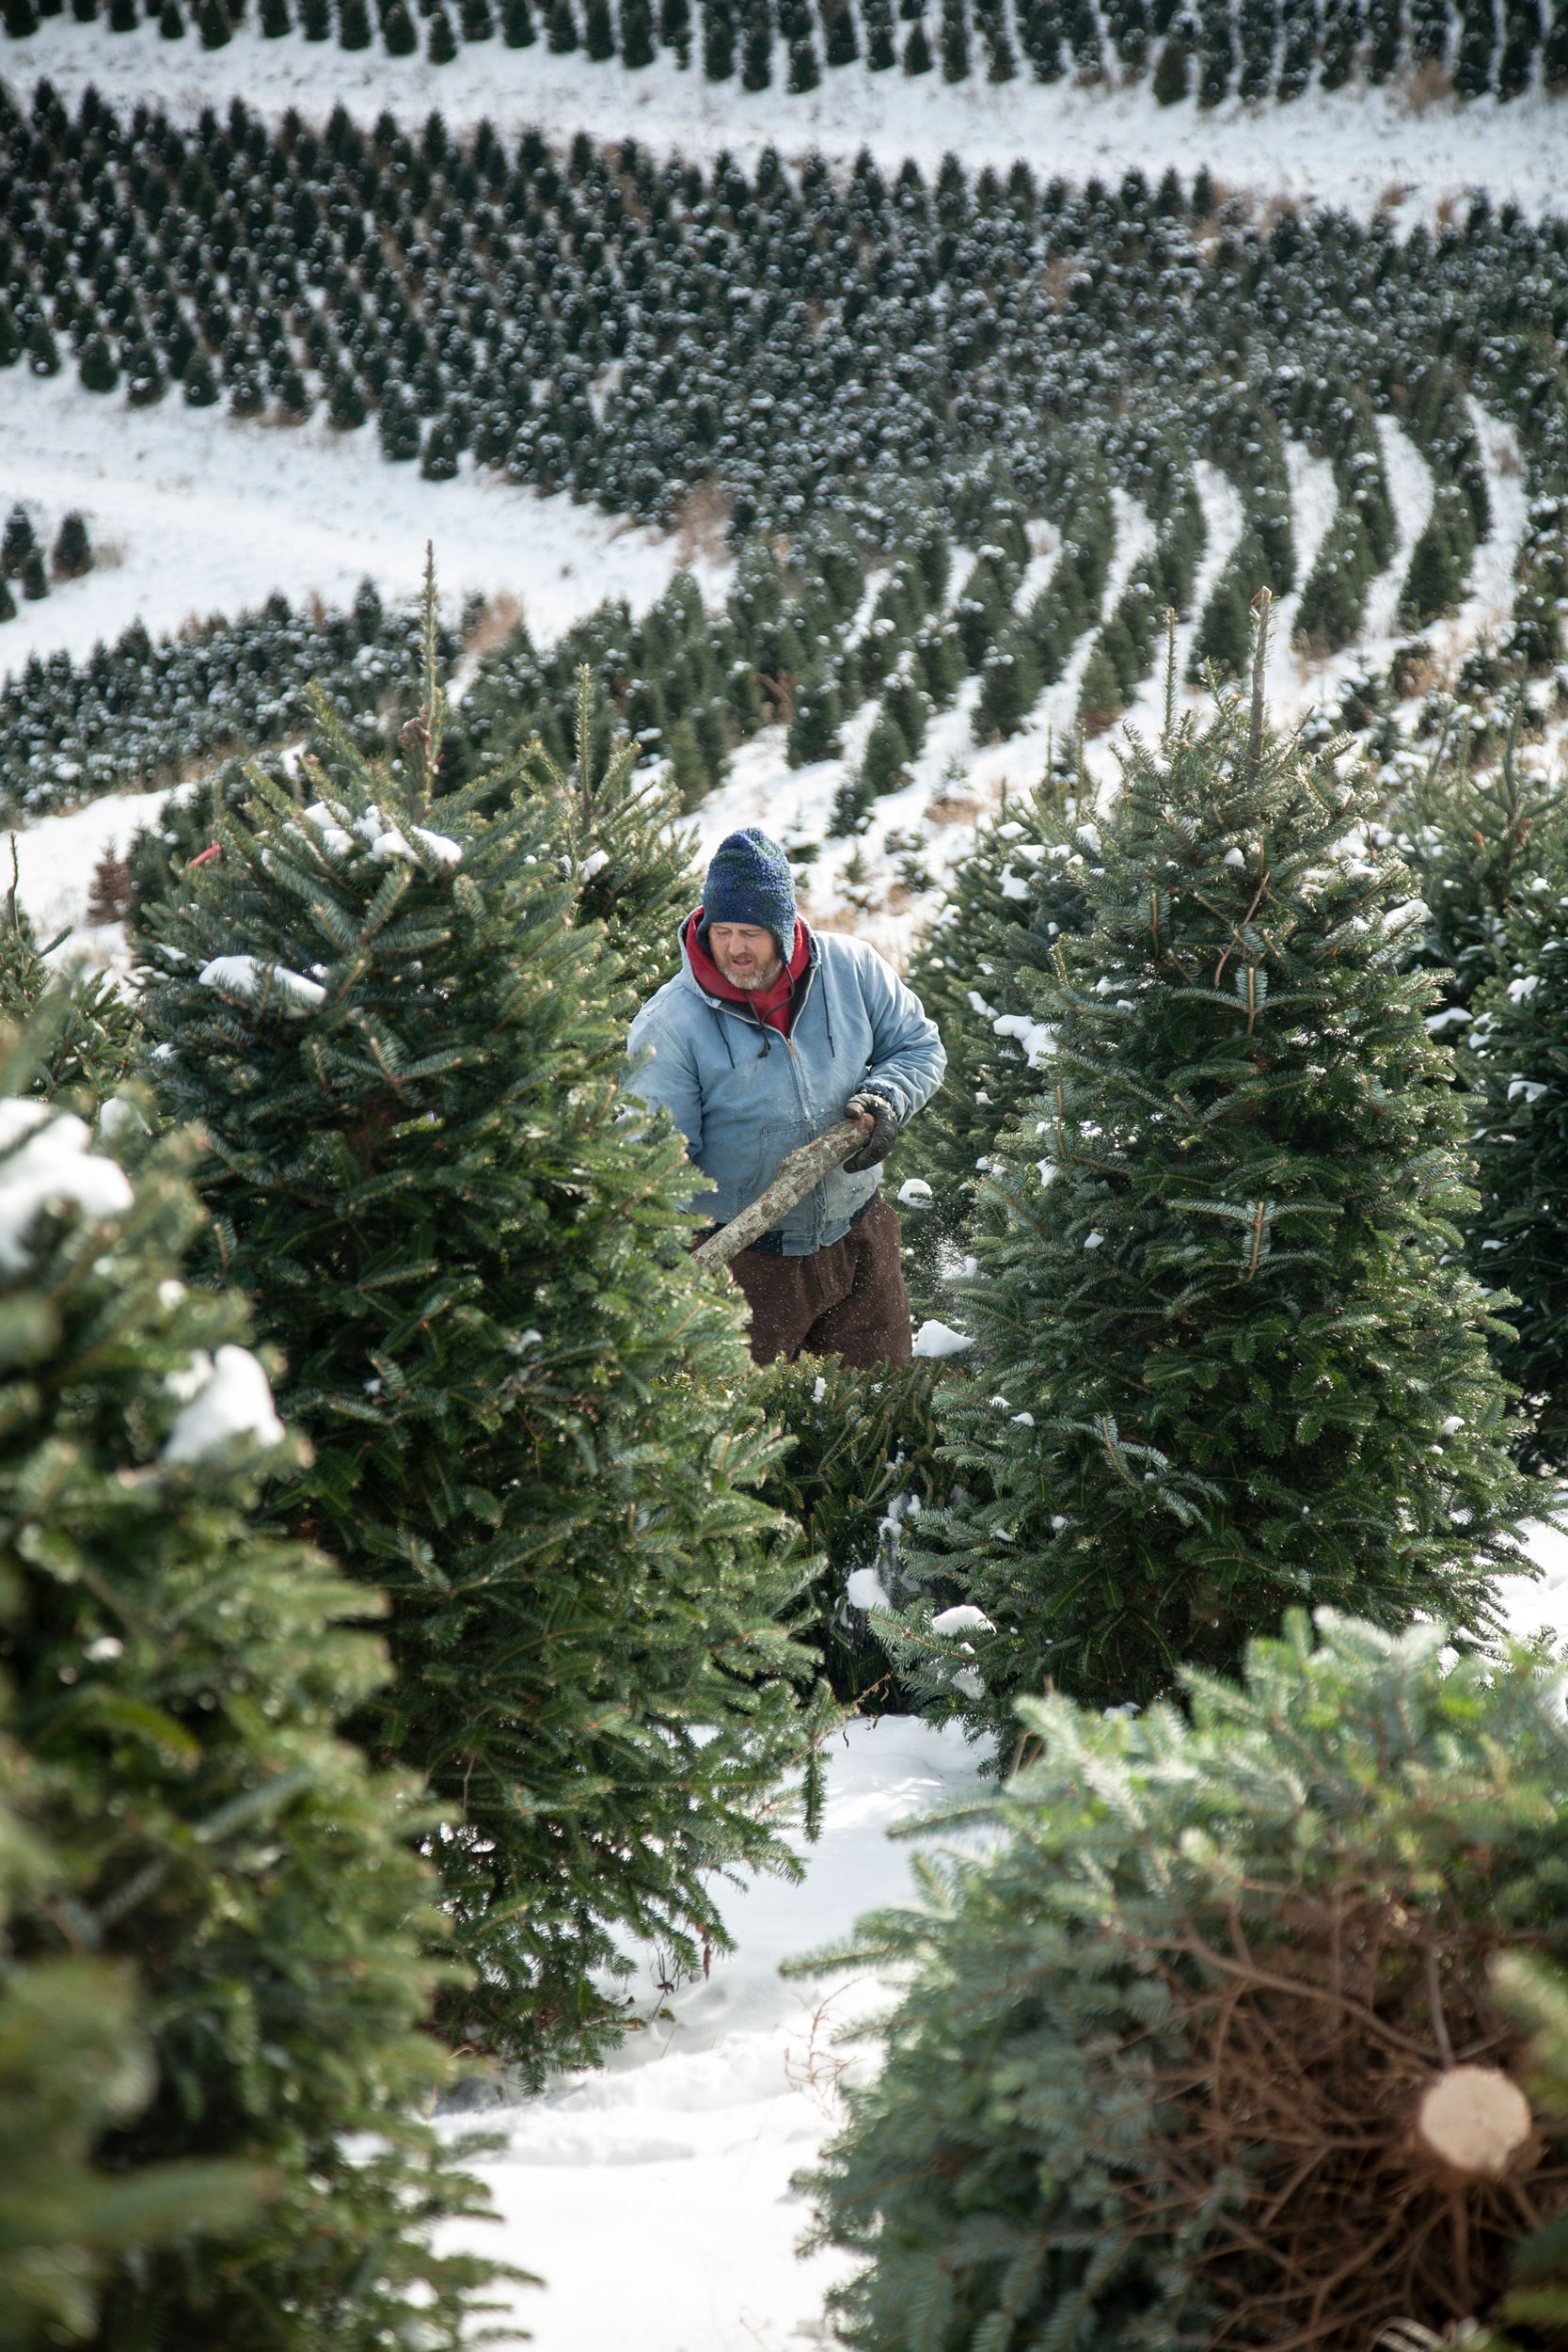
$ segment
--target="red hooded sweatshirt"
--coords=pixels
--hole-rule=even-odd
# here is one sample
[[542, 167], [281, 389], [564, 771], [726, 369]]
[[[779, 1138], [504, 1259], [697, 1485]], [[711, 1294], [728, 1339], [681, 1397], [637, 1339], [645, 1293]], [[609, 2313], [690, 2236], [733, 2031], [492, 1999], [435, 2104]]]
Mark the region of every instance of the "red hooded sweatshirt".
[[791, 1024], [791, 998], [794, 983], [803, 976], [810, 962], [811, 935], [805, 924], [797, 916], [794, 942], [786, 966], [782, 967], [776, 980], [767, 989], [749, 991], [736, 987], [726, 978], [699, 938], [704, 911], [700, 906], [685, 924], [684, 942], [695, 978], [705, 993], [751, 1009], [761, 1021], [787, 1038]]

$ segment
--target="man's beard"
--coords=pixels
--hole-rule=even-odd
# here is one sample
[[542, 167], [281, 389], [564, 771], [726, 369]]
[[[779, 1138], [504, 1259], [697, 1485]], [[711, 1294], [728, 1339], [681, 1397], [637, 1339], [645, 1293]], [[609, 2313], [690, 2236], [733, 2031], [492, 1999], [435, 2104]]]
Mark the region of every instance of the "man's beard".
[[767, 971], [754, 971], [745, 976], [721, 967], [730, 983], [746, 993], [755, 993], [771, 987], [781, 975], [783, 969], [782, 961], [777, 958]]

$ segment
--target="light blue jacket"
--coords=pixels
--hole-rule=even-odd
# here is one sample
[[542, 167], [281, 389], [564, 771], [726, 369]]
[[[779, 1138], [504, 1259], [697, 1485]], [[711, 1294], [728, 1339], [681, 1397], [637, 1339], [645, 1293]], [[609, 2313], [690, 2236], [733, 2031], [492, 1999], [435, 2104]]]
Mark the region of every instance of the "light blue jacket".
[[[848, 1097], [863, 1089], [879, 1092], [890, 1102], [901, 1126], [926, 1104], [942, 1080], [946, 1058], [935, 1025], [886, 961], [865, 943], [836, 933], [812, 934], [810, 964], [789, 1039], [700, 986], [682, 942], [682, 971], [649, 1000], [629, 1031], [630, 1087], [651, 1104], [664, 1105], [686, 1136], [690, 1157], [709, 1182], [692, 1203], [715, 1222], [728, 1222], [772, 1183], [784, 1155], [843, 1119]], [[786, 1256], [807, 1255], [840, 1239], [880, 1184], [880, 1166], [853, 1176], [836, 1169], [775, 1227]]]

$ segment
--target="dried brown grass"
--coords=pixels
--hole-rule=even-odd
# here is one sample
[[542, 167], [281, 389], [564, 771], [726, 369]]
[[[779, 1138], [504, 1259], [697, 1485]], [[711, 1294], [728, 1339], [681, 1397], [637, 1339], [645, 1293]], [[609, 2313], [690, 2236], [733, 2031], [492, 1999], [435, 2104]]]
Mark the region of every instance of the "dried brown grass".
[[676, 510], [675, 524], [678, 561], [685, 566], [699, 557], [713, 563], [721, 562], [726, 550], [726, 534], [733, 508], [729, 495], [717, 481], [709, 480], [697, 485]]

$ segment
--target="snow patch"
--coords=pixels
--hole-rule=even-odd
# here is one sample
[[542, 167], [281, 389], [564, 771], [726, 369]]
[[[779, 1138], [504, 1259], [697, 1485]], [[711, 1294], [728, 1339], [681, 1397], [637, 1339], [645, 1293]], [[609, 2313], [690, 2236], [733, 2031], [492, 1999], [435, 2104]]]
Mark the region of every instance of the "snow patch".
[[[826, 1752], [827, 1790], [820, 1841], [798, 1846], [805, 1875], [798, 1885], [757, 1876], [722, 1899], [736, 1950], [714, 1955], [710, 1975], [666, 1991], [669, 1972], [649, 1959], [638, 2006], [650, 2019], [600, 2071], [560, 2078], [538, 2099], [440, 2122], [453, 2137], [475, 2122], [505, 2133], [504, 2151], [475, 2165], [491, 2188], [503, 2226], [459, 2222], [442, 2233], [442, 2246], [504, 2252], [545, 2277], [543, 2289], [517, 2289], [515, 2313], [539, 2352], [793, 2352], [830, 2341], [821, 2316], [825, 2291], [852, 2273], [853, 2260], [833, 2251], [796, 2254], [807, 2212], [790, 2184], [842, 2120], [841, 2077], [862, 2078], [868, 2060], [836, 2042], [840, 2030], [885, 2007], [893, 1987], [882, 1978], [784, 1980], [779, 1963], [843, 1939], [864, 1911], [911, 1899], [910, 1851], [889, 1840], [887, 1830], [971, 1791], [982, 1749], [969, 1747], [960, 1731], [893, 1715], [850, 1721]], [[605, 2259], [606, 2229], [614, 2234], [615, 2259]]]
[[48, 1207], [71, 1201], [87, 1217], [97, 1219], [118, 1216], [132, 1206], [135, 1194], [121, 1168], [92, 1151], [93, 1134], [85, 1121], [36, 1099], [0, 1099], [0, 1270], [15, 1276], [31, 1263], [31, 1235], [39, 1216]]
[[928, 1318], [923, 1322], [913, 1340], [912, 1354], [918, 1359], [942, 1359], [958, 1355], [974, 1344], [974, 1336], [960, 1333], [938, 1319]]
[[177, 1417], [163, 1450], [164, 1459], [171, 1465], [198, 1465], [221, 1456], [234, 1440], [248, 1439], [262, 1447], [277, 1446], [286, 1435], [275, 1408], [270, 1384], [261, 1363], [250, 1350], [230, 1343], [218, 1348], [210, 1375]]
[[267, 1010], [275, 1008], [292, 1018], [302, 1018], [325, 1001], [326, 990], [318, 982], [280, 965], [264, 963], [249, 954], [217, 957], [207, 963], [198, 976], [198, 983]]
[[[123, 396], [87, 393], [71, 372], [38, 379], [18, 365], [5, 375], [6, 497], [23, 496], [46, 544], [70, 508], [83, 512], [101, 561], [92, 571], [36, 602], [24, 600], [0, 639], [0, 663], [16, 673], [31, 654], [66, 650], [79, 660], [139, 619], [154, 636], [221, 612], [232, 619], [281, 590], [296, 607], [317, 595], [327, 606], [346, 607], [367, 575], [388, 604], [418, 593], [427, 542], [433, 543], [439, 588], [451, 618], [468, 596], [515, 597], [538, 643], [550, 642], [610, 596], [624, 596], [637, 612], [659, 596], [683, 560], [678, 535], [640, 528], [560, 494], [547, 499], [462, 459], [457, 479], [426, 483], [416, 465], [387, 462], [372, 424], [341, 435], [319, 414], [294, 429], [235, 420], [221, 405], [192, 410], [173, 391], [156, 405], [133, 410]], [[732, 568], [686, 554], [708, 602], [721, 600]]]

